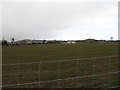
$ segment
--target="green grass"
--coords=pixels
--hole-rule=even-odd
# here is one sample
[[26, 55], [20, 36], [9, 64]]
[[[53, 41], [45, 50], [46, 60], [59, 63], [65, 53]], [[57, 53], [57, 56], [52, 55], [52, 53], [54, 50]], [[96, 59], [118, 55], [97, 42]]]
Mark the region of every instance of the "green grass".
[[[113, 55], [117, 55], [118, 53], [118, 43], [114, 42], [102, 42], [100, 43], [86, 43], [66, 44], [53, 44], [27, 45], [6, 47], [3, 47], [3, 52], [2, 50], [3, 56], [3, 61], [2, 59], [3, 64], [27, 63], [31, 62], [50, 61], [64, 60], [68, 59], [68, 60], [72, 59], [96, 57], [106, 56]], [[106, 73], [110, 71], [114, 72], [118, 71], [118, 59], [117, 57], [113, 57], [109, 59], [107, 58], [88, 60], [90, 59], [79, 61], [77, 65], [77, 61], [56, 62], [50, 62], [44, 63], [38, 64], [40, 63], [32, 64], [19, 64], [18, 69], [19, 69], [18, 73], [19, 79], [18, 78], [19, 83], [21, 83], [38, 82], [39, 80], [44, 81], [55, 80], [59, 78], [63, 79], [67, 78], [76, 77], [76, 69], [78, 69], [77, 76], [81, 77], [84, 76], [98, 74]], [[39, 88], [37, 87], [46, 88], [57, 88], [58, 86], [62, 88], [79, 88], [79, 87], [83, 88], [90, 87], [104, 88], [112, 86], [117, 85], [117, 80], [115, 76], [117, 76], [117, 74], [115, 74], [108, 77], [107, 75], [94, 77], [77, 79], [71, 80], [64, 80], [57, 82], [53, 82], [37, 84], [30, 85], [14, 86], [20, 88], [20, 87]], [[3, 66], [3, 85], [16, 84], [17, 82], [17, 65], [12, 65], [14, 66]], [[59, 65], [59, 77], [58, 74], [58, 63]], [[108, 63], [110, 59], [110, 68], [108, 64]], [[109, 84], [106, 84], [106, 81], [109, 81]], [[78, 68], [75, 67], [78, 66]], [[94, 72], [93, 70], [94, 67]]]
[[19, 46], [7, 47], [3, 47], [3, 52], [2, 50], [3, 56], [3, 63], [14, 63], [31, 62], [37, 62], [46, 60], [50, 60], [67, 59], [73, 59], [89, 57], [103, 56], [110, 55], [114, 55], [118, 54], [118, 45], [117, 43], [113, 43], [108, 42], [104, 43], [85, 43], [69, 44], [48, 44], [42, 45], [44, 44], [38, 45], [27, 45]]

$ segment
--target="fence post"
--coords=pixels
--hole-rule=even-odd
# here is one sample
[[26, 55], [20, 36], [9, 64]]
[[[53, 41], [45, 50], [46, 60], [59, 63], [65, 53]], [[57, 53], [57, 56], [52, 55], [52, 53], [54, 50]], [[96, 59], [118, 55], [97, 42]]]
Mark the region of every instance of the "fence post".
[[60, 88], [60, 82], [59, 84], [60, 76], [60, 61], [58, 59], [58, 88]]
[[40, 84], [41, 82], [40, 78], [41, 79], [40, 75], [41, 77], [40, 73], [41, 75], [40, 71], [41, 67], [41, 62], [39, 62], [39, 86], [40, 88], [41, 86]]
[[108, 78], [109, 76], [108, 80], [109, 78], [108, 82], [108, 86], [110, 87], [110, 56], [108, 56]]
[[19, 63], [17, 63], [17, 85], [19, 85], [19, 72], [18, 71], [19, 67]]
[[97, 59], [93, 59], [93, 69], [94, 81], [94, 90], [96, 87], [96, 79], [95, 68], [95, 60]]
[[77, 83], [77, 87], [79, 84], [79, 79], [78, 81], [79, 77], [79, 58], [76, 63], [76, 73]]

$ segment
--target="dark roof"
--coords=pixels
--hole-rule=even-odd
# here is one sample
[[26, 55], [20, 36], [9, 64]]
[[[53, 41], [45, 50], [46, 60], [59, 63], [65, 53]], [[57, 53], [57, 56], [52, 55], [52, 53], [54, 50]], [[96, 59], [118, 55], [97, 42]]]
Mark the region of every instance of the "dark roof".
[[94, 39], [85, 39], [88, 40], [96, 40]]

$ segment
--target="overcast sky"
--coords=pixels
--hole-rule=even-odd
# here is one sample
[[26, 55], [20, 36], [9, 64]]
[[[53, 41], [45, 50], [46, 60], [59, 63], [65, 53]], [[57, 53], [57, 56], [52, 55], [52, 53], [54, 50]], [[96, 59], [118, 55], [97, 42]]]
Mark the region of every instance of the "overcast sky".
[[118, 3], [116, 2], [67, 2], [16, 2], [6, 2], [1, 4], [2, 6], [2, 33], [5, 38], [5, 39], [10, 40], [13, 36], [15, 40], [28, 39], [44, 39], [69, 40], [77, 40], [89, 38], [102, 39], [110, 40], [110, 37], [114, 37], [114, 39], [118, 39]]

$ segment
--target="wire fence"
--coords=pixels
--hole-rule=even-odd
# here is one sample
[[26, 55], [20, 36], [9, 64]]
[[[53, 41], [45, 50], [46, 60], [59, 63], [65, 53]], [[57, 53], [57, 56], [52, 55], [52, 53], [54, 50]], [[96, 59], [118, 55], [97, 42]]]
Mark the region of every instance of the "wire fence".
[[23, 63], [7, 64], [1, 64], [3, 69], [3, 73], [2, 75], [3, 79], [3, 83], [2, 87], [22, 87], [27, 85], [27, 87], [31, 87], [47, 88], [45, 87], [53, 88], [72, 87], [76, 87], [78, 88], [83, 87], [102, 88], [114, 88], [118, 87], [118, 74], [120, 71], [118, 71], [118, 55], [114, 55], [110, 56], [107, 56], [95, 57], [78, 59], [62, 60], [44, 61], [27, 63]]

